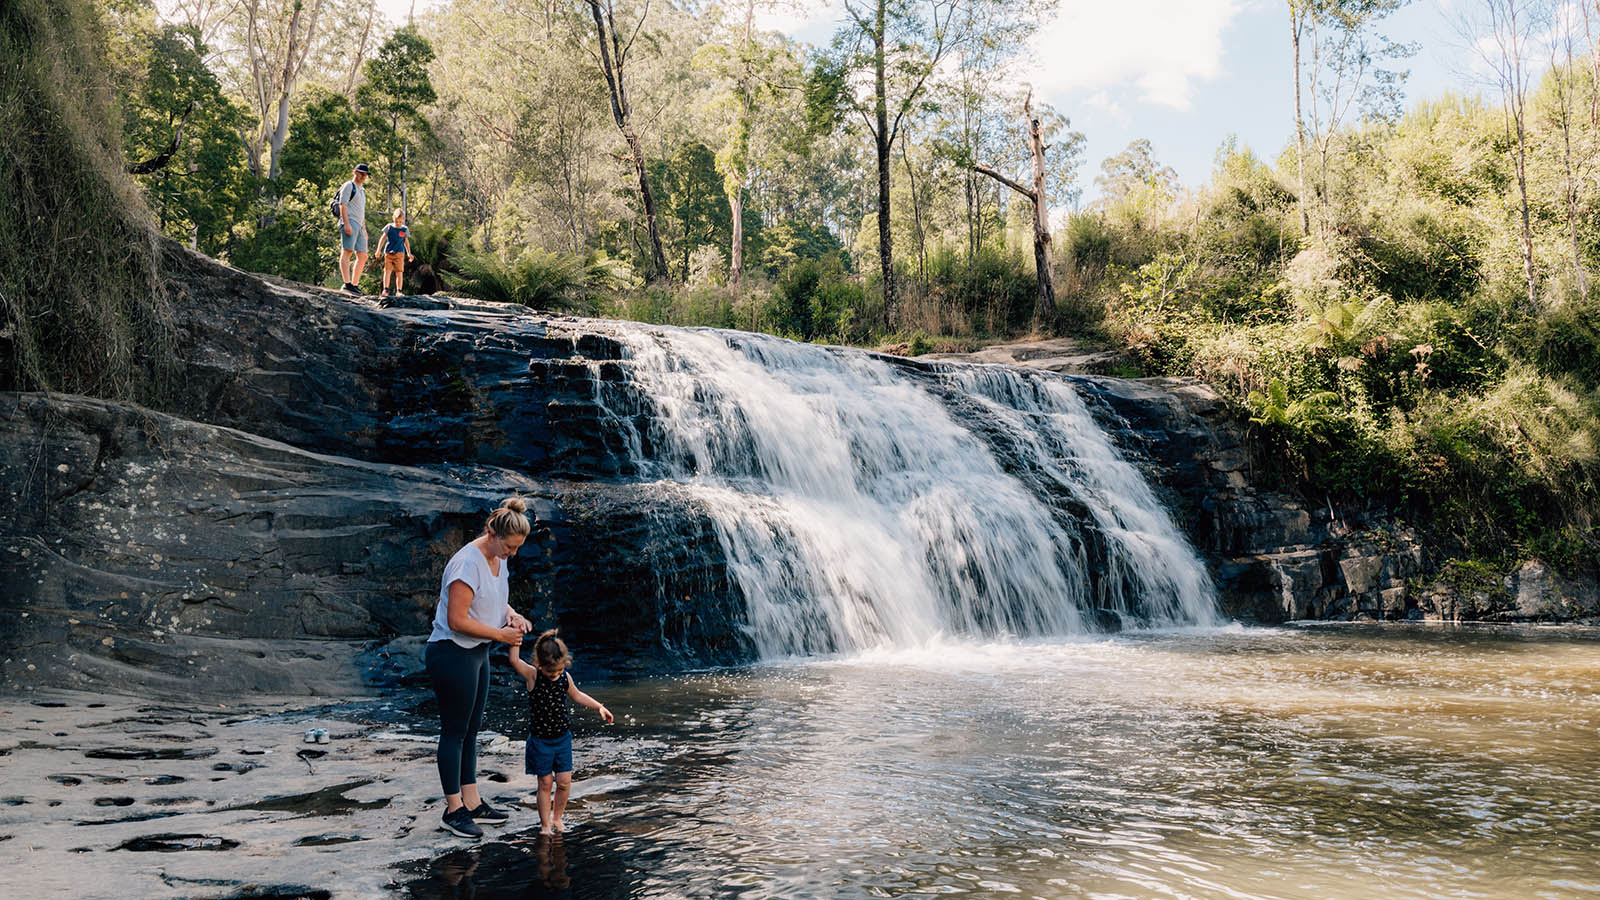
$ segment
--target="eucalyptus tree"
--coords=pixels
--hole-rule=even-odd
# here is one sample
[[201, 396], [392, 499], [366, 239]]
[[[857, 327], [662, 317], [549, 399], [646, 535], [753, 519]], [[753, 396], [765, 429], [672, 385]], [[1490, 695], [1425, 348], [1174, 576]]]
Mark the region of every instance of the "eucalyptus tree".
[[1012, 3], [1001, 0], [843, 0], [846, 21], [814, 71], [810, 93], [817, 126], [835, 128], [846, 113], [858, 116], [872, 139], [877, 173], [876, 214], [878, 252], [885, 320], [893, 326], [898, 314], [891, 217], [892, 153], [909, 116], [931, 107], [930, 96], [941, 69], [956, 56], [982, 48], [1020, 48], [1037, 22], [1039, 8], [1031, 2]]
[[[1292, 0], [1291, 11], [1296, 62], [1297, 139], [1302, 158], [1307, 123], [1318, 159], [1317, 185], [1310, 192], [1316, 199], [1319, 231], [1326, 237], [1329, 225], [1326, 213], [1330, 156], [1343, 128], [1358, 118], [1392, 120], [1399, 116], [1408, 70], [1387, 67], [1416, 54], [1417, 44], [1392, 41], [1376, 31], [1384, 20], [1411, 0]], [[1310, 123], [1302, 117], [1299, 86], [1301, 37], [1309, 42], [1311, 58], [1304, 72]], [[1301, 176], [1301, 194], [1307, 193]]]
[[606, 99], [585, 55], [574, 44], [573, 10], [530, 0], [458, 0], [426, 21], [437, 56], [429, 72], [439, 96], [428, 117], [442, 150], [431, 159], [426, 194], [431, 212], [452, 215], [475, 230], [478, 244], [488, 250], [503, 242], [565, 248], [575, 254], [587, 248], [601, 220], [612, 211], [596, 207], [615, 193], [605, 175], [613, 164], [609, 148], [616, 131], [601, 111]]
[[723, 11], [722, 34], [697, 53], [696, 64], [712, 72], [726, 87], [721, 91], [716, 104], [727, 112], [726, 138], [716, 152], [716, 166], [722, 177], [733, 226], [729, 246], [729, 283], [739, 286], [745, 267], [745, 203], [753, 168], [752, 148], [757, 145], [756, 130], [764, 118], [761, 114], [786, 94], [799, 92], [801, 75], [793, 49], [779, 36], [760, 32], [755, 26], [756, 12], [773, 0], [743, 0], [742, 4]]
[[1460, 11], [1457, 26], [1462, 37], [1468, 41], [1490, 72], [1502, 98], [1504, 132], [1513, 149], [1513, 165], [1518, 191], [1521, 246], [1527, 305], [1531, 309], [1537, 305], [1537, 282], [1534, 262], [1528, 170], [1528, 97], [1533, 83], [1537, 35], [1547, 24], [1552, 5], [1546, 0], [1475, 0]]
[[[1579, 233], [1581, 214], [1579, 185], [1587, 174], [1594, 157], [1594, 135], [1585, 133], [1578, 125], [1575, 108], [1587, 72], [1579, 68], [1578, 61], [1581, 55], [1596, 56], [1593, 46], [1578, 47], [1578, 12], [1565, 3], [1556, 8], [1549, 28], [1546, 32], [1549, 68], [1546, 84], [1553, 97], [1546, 105], [1559, 139], [1562, 164], [1561, 191], [1575, 278], [1582, 299], [1588, 300], [1589, 285]], [[1591, 98], [1600, 96], [1591, 82], [1587, 87]]]
[[616, 0], [576, 0], [587, 12], [593, 23], [592, 39], [581, 31], [580, 44], [589, 53], [605, 84], [613, 121], [626, 143], [635, 172], [649, 239], [652, 260], [657, 277], [669, 281], [671, 277], [662, 243], [654, 192], [651, 185], [648, 162], [630, 98], [630, 80], [629, 69], [636, 43], [644, 29], [650, 10], [651, 0], [640, 1], [631, 26], [624, 20], [619, 24]]

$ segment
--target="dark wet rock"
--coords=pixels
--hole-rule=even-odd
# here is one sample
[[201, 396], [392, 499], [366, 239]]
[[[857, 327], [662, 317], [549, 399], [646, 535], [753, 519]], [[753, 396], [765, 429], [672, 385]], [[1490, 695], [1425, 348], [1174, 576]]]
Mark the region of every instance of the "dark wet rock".
[[373, 783], [368, 780], [358, 780], [334, 785], [312, 792], [272, 797], [246, 804], [229, 807], [234, 810], [248, 810], [288, 812], [303, 816], [341, 815], [360, 810], [385, 808], [392, 802], [387, 797], [369, 801], [352, 800], [344, 795], [350, 791]]
[[325, 846], [364, 841], [369, 839], [361, 835], [329, 833], [304, 837], [294, 841], [294, 846]]
[[1390, 511], [1381, 507], [1343, 508], [1306, 500], [1268, 486], [1272, 481], [1258, 472], [1238, 414], [1210, 387], [1187, 379], [1122, 379], [1083, 377], [1077, 382], [1097, 403], [1099, 414], [1122, 446], [1139, 459], [1197, 548], [1211, 561], [1224, 611], [1243, 620], [1269, 623], [1298, 619], [1408, 619], [1420, 605], [1410, 586], [1436, 566], [1416, 534], [1395, 524]]
[[70, 775], [53, 775], [48, 778], [54, 782], [66, 786], [75, 786], [83, 784], [82, 778]]
[[33, 701], [32, 705], [45, 708], [64, 708], [68, 706], [66, 703], [57, 701]]
[[122, 760], [192, 760], [208, 758], [218, 752], [216, 748], [200, 747], [166, 748], [114, 747], [110, 748], [97, 748], [85, 751], [83, 756], [93, 759]]
[[159, 811], [142, 813], [116, 818], [77, 821], [73, 823], [75, 827], [89, 827], [143, 822], [175, 817], [182, 814], [178, 811]]
[[147, 776], [141, 779], [146, 784], [160, 786], [179, 784], [185, 781], [184, 777], [173, 775], [159, 775], [157, 776]]
[[280, 885], [267, 887], [251, 887], [240, 893], [229, 895], [218, 900], [331, 900], [332, 894], [329, 890]]
[[121, 807], [130, 806], [135, 803], [135, 798], [131, 797], [120, 796], [118, 797], [103, 797], [97, 798], [93, 801], [95, 806], [104, 807]]
[[27, 798], [20, 796], [7, 796], [0, 799], [0, 804], [11, 806], [19, 806], [28, 804], [30, 802]]
[[193, 797], [167, 797], [163, 798], [153, 798], [148, 801], [149, 804], [155, 806], [175, 806], [191, 804], [200, 802], [199, 798]]
[[241, 846], [239, 842], [225, 838], [195, 834], [162, 833], [129, 839], [113, 849], [137, 852], [229, 851]]
[[[712, 529], [666, 487], [539, 482], [505, 470], [393, 466], [314, 454], [256, 437], [97, 400], [0, 394], [0, 483], [22, 487], [0, 491], [0, 618], [17, 626], [0, 631], [4, 681], [176, 693], [348, 693], [364, 680], [390, 681], [416, 670], [421, 660], [387, 660], [370, 640], [426, 633], [435, 602], [437, 573], [452, 552], [477, 532], [483, 512], [512, 491], [532, 498], [553, 538], [523, 551], [513, 567], [513, 595], [538, 625], [559, 625], [581, 647], [591, 671], [652, 671], [687, 662], [732, 661], [742, 645], [727, 623], [734, 614]], [[62, 467], [85, 475], [67, 487], [56, 481]]]

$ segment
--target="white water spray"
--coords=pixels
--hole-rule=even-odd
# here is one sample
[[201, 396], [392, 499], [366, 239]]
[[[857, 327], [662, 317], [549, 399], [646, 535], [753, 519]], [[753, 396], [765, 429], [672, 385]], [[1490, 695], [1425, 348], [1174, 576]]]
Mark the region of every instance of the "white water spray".
[[[648, 433], [630, 435], [644, 476], [681, 484], [714, 523], [732, 578], [748, 602], [748, 636], [763, 657], [921, 645], [944, 635], [995, 637], [1065, 635], [1091, 630], [1085, 614], [1098, 606], [1155, 625], [1211, 624], [1215, 619], [1212, 589], [1203, 567], [1135, 468], [1121, 457], [1065, 379], [986, 366], [943, 366], [936, 377], [914, 378], [878, 356], [760, 336], [697, 329], [622, 333], [632, 380], [654, 406]], [[938, 388], [967, 401], [954, 417]]]

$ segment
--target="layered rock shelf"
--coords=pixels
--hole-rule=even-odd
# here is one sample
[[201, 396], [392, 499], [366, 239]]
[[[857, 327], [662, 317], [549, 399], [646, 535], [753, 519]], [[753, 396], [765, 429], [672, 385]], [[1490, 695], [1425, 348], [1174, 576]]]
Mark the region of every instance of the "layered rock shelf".
[[[12, 624], [0, 638], [0, 681], [9, 689], [41, 684], [134, 691], [340, 693], [409, 676], [408, 645], [386, 643], [425, 632], [444, 558], [476, 529], [483, 511], [509, 492], [531, 497], [543, 528], [515, 563], [513, 592], [537, 623], [561, 626], [597, 672], [657, 671], [750, 658], [741, 608], [711, 522], [669, 482], [648, 482], [637, 470], [652, 404], [632, 388], [622, 335], [645, 326], [544, 315], [521, 307], [441, 298], [406, 298], [392, 305], [245, 274], [171, 247], [167, 268], [179, 286], [178, 357], [161, 410], [65, 395], [0, 394], [0, 614]], [[1259, 487], [1239, 424], [1214, 391], [1195, 383], [1069, 375], [1123, 450], [1145, 469], [1212, 570], [1226, 614], [1257, 623], [1309, 618], [1570, 619], [1596, 615], [1595, 591], [1534, 571], [1465, 600], [1433, 578], [1437, 564], [1417, 538], [1373, 511], [1354, 514]], [[938, 368], [960, 362], [890, 359], [958, 412], [961, 400], [939, 384]]]

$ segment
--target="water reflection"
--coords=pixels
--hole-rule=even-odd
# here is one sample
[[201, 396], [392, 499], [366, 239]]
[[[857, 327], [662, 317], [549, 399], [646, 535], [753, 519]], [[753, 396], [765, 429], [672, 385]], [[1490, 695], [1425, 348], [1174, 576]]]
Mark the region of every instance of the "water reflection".
[[[1452, 630], [1383, 627], [1168, 633], [1069, 643], [952, 646], [694, 675], [605, 687], [620, 726], [578, 733], [573, 817], [580, 827], [564, 841], [565, 867], [519, 839], [478, 849], [477, 896], [660, 897], [888, 897], [942, 893], [1107, 898], [1550, 898], [1600, 895], [1600, 783], [1591, 773], [1600, 753], [1600, 639], [1584, 630]], [[434, 873], [412, 886], [413, 897], [450, 897], [448, 879]]]

